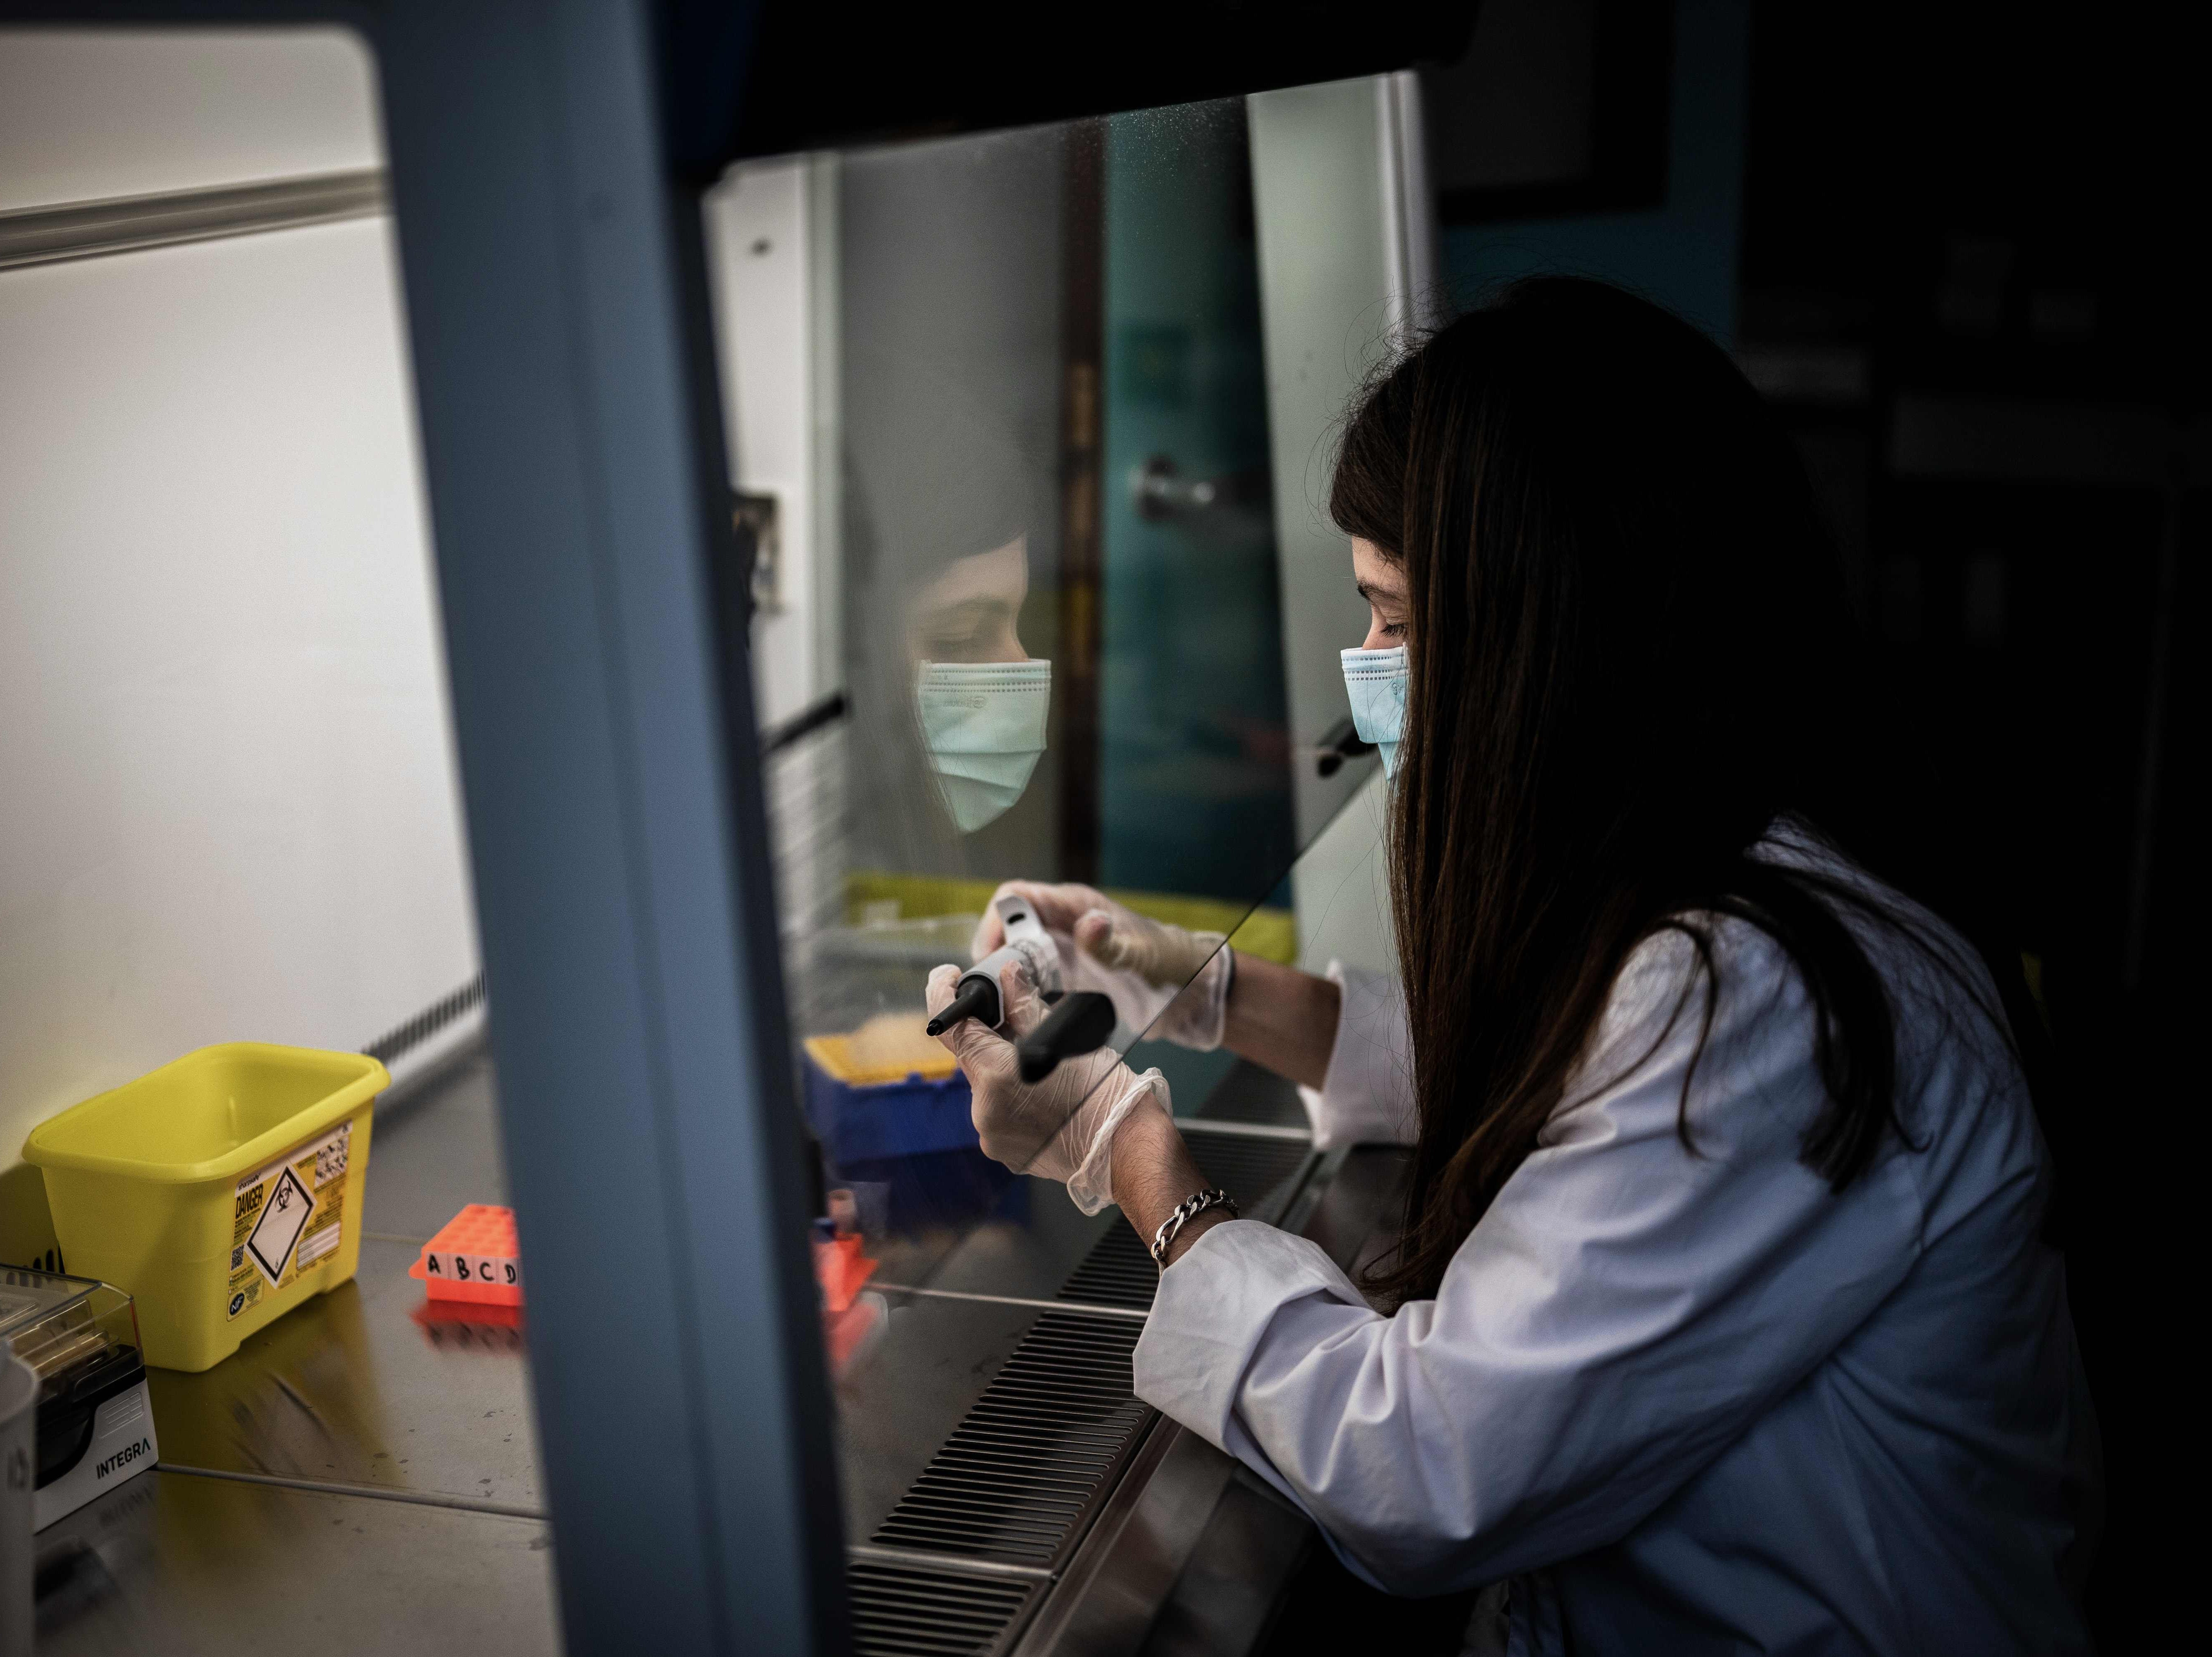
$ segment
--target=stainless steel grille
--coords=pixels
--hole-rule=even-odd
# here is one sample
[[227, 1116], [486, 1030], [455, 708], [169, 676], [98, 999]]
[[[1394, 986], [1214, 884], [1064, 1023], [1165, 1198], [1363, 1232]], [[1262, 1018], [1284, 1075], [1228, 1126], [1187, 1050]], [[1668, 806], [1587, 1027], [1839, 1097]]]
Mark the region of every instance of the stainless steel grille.
[[1312, 1155], [1309, 1143], [1303, 1140], [1205, 1133], [1201, 1126], [1194, 1126], [1186, 1135], [1194, 1156], [1208, 1178], [1237, 1199], [1246, 1217], [1275, 1220], [1295, 1191], [1295, 1181]]
[[470, 980], [366, 1046], [362, 1053], [387, 1064], [424, 1042], [486, 1000], [486, 975], [480, 970]]
[[[876, 1546], [1056, 1571], [1066, 1561], [1155, 1413], [1133, 1396], [1132, 1355], [1143, 1326], [1134, 1321], [1061, 1312], [1042, 1315], [871, 1539]], [[972, 1578], [901, 1565], [856, 1562], [850, 1567], [856, 1648], [865, 1657], [916, 1657], [999, 1652], [1013, 1638], [1042, 1585]], [[1193, 1150], [1208, 1177], [1238, 1195], [1253, 1217], [1279, 1218], [1314, 1157], [1304, 1141], [1206, 1131], [1192, 1126]], [[1127, 1225], [1114, 1225], [1059, 1291], [1064, 1300], [1148, 1308], [1158, 1277], [1141, 1242]]]
[[[1301, 1141], [1203, 1133], [1195, 1125], [1188, 1125], [1194, 1155], [1209, 1178], [1237, 1196], [1247, 1217], [1275, 1219], [1297, 1188], [1297, 1180], [1312, 1153]], [[1067, 1302], [1149, 1309], [1155, 1296], [1158, 1275], [1144, 1243], [1127, 1223], [1116, 1223], [1100, 1238], [1058, 1291], [1058, 1298]]]
[[1059, 1300], [1148, 1310], [1153, 1303], [1158, 1274], [1144, 1243], [1126, 1223], [1117, 1223], [1094, 1245], [1057, 1293]]
[[1151, 1412], [1133, 1397], [1131, 1357], [1142, 1326], [1127, 1321], [1054, 1313], [1040, 1318], [872, 1539], [878, 1545], [1044, 1567], [1054, 1567], [1072, 1547], [1095, 1497], [1109, 1487]]
[[1038, 1583], [992, 1580], [872, 1563], [853, 1562], [847, 1569], [857, 1657], [974, 1657], [1001, 1649], [1039, 1588]]

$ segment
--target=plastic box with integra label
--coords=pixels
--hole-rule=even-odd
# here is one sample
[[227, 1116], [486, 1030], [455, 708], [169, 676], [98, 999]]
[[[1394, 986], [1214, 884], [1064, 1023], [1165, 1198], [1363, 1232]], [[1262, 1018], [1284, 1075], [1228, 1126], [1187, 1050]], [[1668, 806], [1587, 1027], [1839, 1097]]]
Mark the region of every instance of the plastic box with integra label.
[[159, 1451], [132, 1297], [117, 1288], [93, 1280], [13, 1267], [0, 1269], [0, 1338], [39, 1375], [35, 1429], [34, 1525], [41, 1529], [155, 1464]]

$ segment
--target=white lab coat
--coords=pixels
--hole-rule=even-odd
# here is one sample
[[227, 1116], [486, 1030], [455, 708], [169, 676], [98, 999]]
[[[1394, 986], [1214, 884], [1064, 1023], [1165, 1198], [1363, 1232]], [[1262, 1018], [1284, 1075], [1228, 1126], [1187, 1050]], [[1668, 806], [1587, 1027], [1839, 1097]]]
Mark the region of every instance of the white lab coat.
[[[1803, 985], [1777, 944], [1745, 923], [1715, 920], [1721, 987], [1711, 1039], [1690, 1095], [1695, 1156], [1677, 1138], [1677, 1107], [1698, 1022], [1695, 999], [1645, 1064], [1558, 1115], [1453, 1259], [1437, 1297], [1380, 1317], [1315, 1244], [1253, 1221], [1214, 1226], [1166, 1273], [1134, 1361], [1139, 1394], [1245, 1462], [1313, 1516], [1349, 1566], [1386, 1590], [1430, 1594], [1510, 1579], [1511, 1651], [1987, 1654], [2087, 1648], [2062, 1570], [2077, 1573], [2097, 1483], [2095, 1430], [2065, 1301], [2062, 1258], [2038, 1239], [2050, 1174], [2026, 1089], [2002, 1039], [1968, 994], [1887, 938], [1866, 933], [1899, 1010], [1901, 1108], [1922, 1150], [1890, 1144], [1871, 1170], [1839, 1195], [1798, 1161], [1802, 1133], [1821, 1102]], [[1403, 1010], [1386, 980], [1343, 972], [1344, 1011], [1325, 1088], [1312, 1098], [1320, 1141], [1409, 1138]], [[1586, 1077], [1606, 1077], [1659, 1037], [1694, 962], [1686, 940], [1662, 933], [1636, 951], [1616, 983]], [[1787, 839], [1771, 854], [1818, 856]]]

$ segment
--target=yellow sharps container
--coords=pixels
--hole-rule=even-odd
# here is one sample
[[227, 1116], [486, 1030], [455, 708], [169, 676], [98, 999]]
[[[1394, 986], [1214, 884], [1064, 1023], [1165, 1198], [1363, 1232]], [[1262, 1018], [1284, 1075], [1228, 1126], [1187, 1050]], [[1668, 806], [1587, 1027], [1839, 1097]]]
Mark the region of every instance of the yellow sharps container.
[[181, 1370], [202, 1371], [230, 1355], [245, 1338], [303, 1302], [348, 1281], [356, 1270], [373, 1103], [391, 1079], [381, 1062], [361, 1054], [241, 1042], [207, 1047], [63, 1112], [33, 1129], [22, 1154], [40, 1169], [68, 1271], [112, 1284], [135, 1296], [146, 1363]]

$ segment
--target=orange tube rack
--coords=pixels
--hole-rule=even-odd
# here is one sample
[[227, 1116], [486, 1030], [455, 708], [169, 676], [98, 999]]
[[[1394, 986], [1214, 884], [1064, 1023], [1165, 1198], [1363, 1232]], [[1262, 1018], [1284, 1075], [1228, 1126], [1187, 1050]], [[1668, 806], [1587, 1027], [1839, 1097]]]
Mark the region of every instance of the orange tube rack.
[[513, 1210], [503, 1206], [470, 1204], [427, 1242], [408, 1275], [425, 1283], [427, 1294], [434, 1299], [519, 1307], [525, 1299]]

